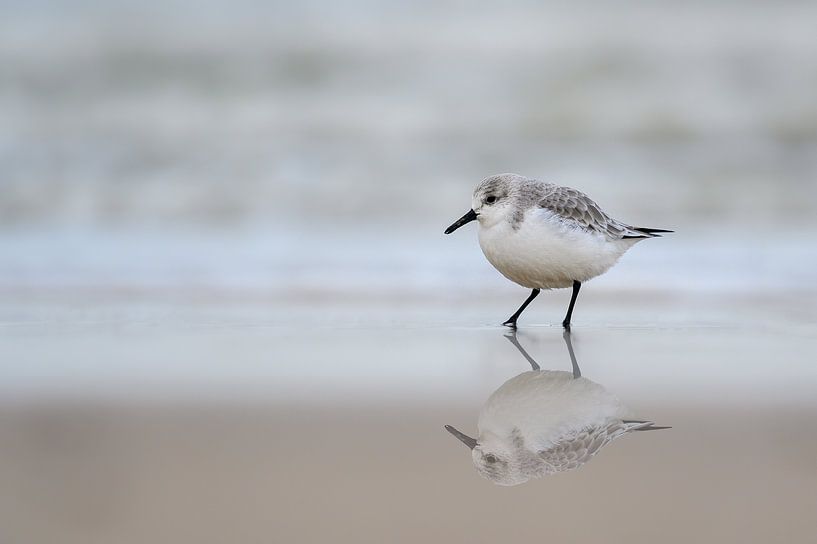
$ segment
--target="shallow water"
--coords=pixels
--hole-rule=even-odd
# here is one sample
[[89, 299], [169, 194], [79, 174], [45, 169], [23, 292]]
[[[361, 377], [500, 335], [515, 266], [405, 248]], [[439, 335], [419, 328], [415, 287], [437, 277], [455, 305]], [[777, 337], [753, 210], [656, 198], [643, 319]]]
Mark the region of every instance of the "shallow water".
[[[2, 305], [0, 467], [4, 482], [0, 519], [5, 542], [145, 542], [301, 541], [410, 542], [418, 541], [480, 542], [543, 537], [566, 541], [652, 542], [809, 540], [817, 530], [813, 516], [817, 478], [817, 366], [817, 324], [794, 321], [784, 306], [769, 306], [756, 315], [722, 300], [719, 311], [742, 318], [700, 324], [672, 299], [647, 301], [589, 299], [578, 307], [572, 338], [581, 374], [620, 399], [638, 417], [673, 429], [623, 436], [575, 471], [536, 479], [511, 489], [497, 486], [476, 474], [467, 449], [442, 428], [449, 423], [473, 435], [481, 405], [504, 381], [532, 368], [497, 325], [512, 301], [488, 304], [458, 301], [368, 305], [203, 301], [197, 303], [70, 300], [65, 296], [56, 301], [7, 301]], [[560, 327], [546, 325], [562, 316], [558, 291], [530, 309], [517, 340], [544, 369], [572, 370]]]

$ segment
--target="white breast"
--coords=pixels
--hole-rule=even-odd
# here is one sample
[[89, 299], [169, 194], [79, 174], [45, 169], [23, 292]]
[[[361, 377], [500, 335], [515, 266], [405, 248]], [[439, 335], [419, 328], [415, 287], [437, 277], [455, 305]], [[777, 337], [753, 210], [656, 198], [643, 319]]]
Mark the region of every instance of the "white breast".
[[479, 234], [480, 247], [489, 262], [508, 279], [525, 287], [545, 289], [570, 287], [574, 280], [584, 282], [607, 271], [629, 247], [633, 246], [634, 240], [611, 241], [603, 235], [592, 233], [576, 228], [572, 228], [545, 209], [533, 208], [528, 210], [518, 229], [514, 229], [509, 221], [501, 221], [488, 229], [480, 225]]
[[509, 380], [493, 393], [485, 403], [479, 417], [478, 425], [480, 436], [489, 435], [504, 437], [510, 436], [512, 429], [518, 429], [530, 447], [546, 449], [552, 440], [578, 430], [603, 425], [611, 419], [626, 419], [630, 414], [626, 407], [622, 405], [618, 398], [606, 391], [602, 386], [583, 377], [574, 378], [571, 372], [555, 371], [528, 371]]

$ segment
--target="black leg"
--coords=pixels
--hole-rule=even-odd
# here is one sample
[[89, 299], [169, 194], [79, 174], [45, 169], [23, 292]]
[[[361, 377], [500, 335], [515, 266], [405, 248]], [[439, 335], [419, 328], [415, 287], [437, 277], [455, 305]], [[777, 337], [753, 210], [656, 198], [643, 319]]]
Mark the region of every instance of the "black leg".
[[577, 298], [581, 287], [581, 282], [574, 280], [573, 284], [573, 288], [572, 295], [568, 310], [564, 320], [562, 324], [564, 328], [569, 329], [571, 325], [571, 320], [574, 307]]
[[540, 289], [536, 288], [532, 290], [530, 296], [526, 300], [519, 308], [503, 325], [511, 327], [516, 329], [516, 323], [519, 316], [530, 303], [539, 293]]
[[516, 329], [514, 328], [511, 332], [505, 333], [505, 337], [512, 343], [528, 362], [531, 366], [533, 370], [540, 370], [540, 366], [538, 364], [527, 352], [519, 343], [516, 334]]
[[563, 338], [566, 344], [571, 362], [572, 366], [572, 370], [574, 379], [581, 377], [581, 372], [576, 359], [572, 344], [570, 328], [566, 327], [563, 333]]

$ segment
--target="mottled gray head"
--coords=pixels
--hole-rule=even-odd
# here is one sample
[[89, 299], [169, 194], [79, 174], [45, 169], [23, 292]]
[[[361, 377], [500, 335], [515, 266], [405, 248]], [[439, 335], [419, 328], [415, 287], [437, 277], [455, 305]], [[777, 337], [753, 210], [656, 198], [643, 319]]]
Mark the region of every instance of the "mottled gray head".
[[512, 220], [515, 214], [522, 213], [528, 200], [527, 193], [539, 188], [534, 180], [515, 174], [508, 173], [491, 176], [485, 179], [477, 186], [473, 193], [471, 210], [444, 231], [449, 234], [466, 223], [474, 220], [478, 220], [483, 227], [490, 227], [505, 219]]
[[472, 461], [478, 473], [483, 477], [498, 485], [507, 486], [519, 485], [528, 481], [533, 476], [521, 470], [521, 465], [512, 452], [508, 451], [499, 444], [494, 445], [482, 444], [472, 450]]
[[519, 445], [512, 443], [507, 443], [495, 436], [485, 436], [478, 440], [466, 435], [450, 425], [444, 427], [453, 435], [471, 449], [472, 460], [475, 468], [481, 476], [499, 485], [508, 486], [518, 485], [527, 481], [533, 476], [524, 470], [524, 463], [521, 463], [515, 450]]
[[514, 215], [522, 215], [535, 196], [531, 193], [540, 187], [534, 180], [515, 174], [500, 174], [483, 179], [474, 191], [474, 195], [471, 201], [471, 207], [477, 215], [480, 224], [484, 227], [491, 227], [504, 220], [514, 222], [514, 220], [521, 221], [521, 217], [515, 218]]

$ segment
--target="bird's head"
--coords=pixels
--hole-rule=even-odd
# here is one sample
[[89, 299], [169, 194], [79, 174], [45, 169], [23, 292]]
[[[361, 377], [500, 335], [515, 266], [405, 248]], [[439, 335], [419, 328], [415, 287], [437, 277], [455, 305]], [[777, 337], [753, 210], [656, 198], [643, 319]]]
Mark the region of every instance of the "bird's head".
[[510, 218], [511, 214], [515, 213], [516, 208], [513, 204], [513, 197], [519, 185], [528, 179], [515, 174], [501, 174], [486, 178], [475, 189], [472, 198], [472, 207], [467, 213], [448, 228], [444, 233], [449, 234], [471, 221], [478, 220], [481, 226], [487, 228], [491, 227], [502, 221]]
[[513, 449], [500, 438], [494, 435], [480, 436], [480, 440], [475, 439], [461, 432], [452, 426], [446, 424], [445, 429], [471, 449], [472, 460], [475, 468], [480, 475], [498, 485], [509, 486], [519, 485], [529, 480], [531, 476], [525, 474], [514, 454]]

